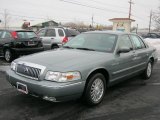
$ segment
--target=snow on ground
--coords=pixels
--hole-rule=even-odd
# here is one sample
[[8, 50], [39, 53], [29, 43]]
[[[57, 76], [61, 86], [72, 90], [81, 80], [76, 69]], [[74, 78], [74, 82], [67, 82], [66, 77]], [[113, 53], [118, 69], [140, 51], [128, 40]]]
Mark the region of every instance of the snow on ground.
[[147, 39], [143, 39], [148, 43], [149, 46], [154, 46], [157, 50], [158, 56], [160, 60], [160, 39], [156, 39], [146, 38]]

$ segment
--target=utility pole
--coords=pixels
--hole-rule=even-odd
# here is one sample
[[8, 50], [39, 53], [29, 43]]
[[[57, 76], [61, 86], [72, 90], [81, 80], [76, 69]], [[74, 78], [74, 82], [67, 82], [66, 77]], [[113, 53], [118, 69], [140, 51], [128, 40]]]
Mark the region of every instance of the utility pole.
[[94, 20], [93, 19], [94, 19], [92, 14], [92, 28], [93, 28], [93, 24]]
[[149, 34], [151, 30], [152, 17], [153, 13], [152, 15], [152, 10], [150, 11], [150, 15], [149, 28]]
[[129, 11], [129, 18], [130, 20], [131, 16], [132, 4], [135, 4], [131, 1], [133, 0], [130, 0], [129, 3], [130, 4]]
[[138, 23], [136, 29], [136, 35], [138, 32]]

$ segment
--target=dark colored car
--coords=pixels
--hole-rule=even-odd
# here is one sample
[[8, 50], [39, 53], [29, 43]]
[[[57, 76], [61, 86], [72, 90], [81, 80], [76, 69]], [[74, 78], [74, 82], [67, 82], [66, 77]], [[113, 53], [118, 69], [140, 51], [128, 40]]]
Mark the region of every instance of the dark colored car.
[[155, 38], [160, 38], [160, 35], [157, 33], [148, 33], [148, 34], [141, 37], [148, 38], [152, 38], [157, 39]]
[[5, 60], [8, 62], [9, 62], [16, 58], [20, 55], [22, 55], [38, 52], [43, 50], [43, 46], [40, 38], [37, 37], [36, 33], [32, 31], [20, 30], [12, 31], [14, 30], [0, 30], [0, 56], [4, 56]]
[[42, 40], [43, 45], [45, 50], [53, 49], [61, 47], [62, 45], [63, 44], [67, 42], [74, 37], [79, 34], [80, 34], [79, 32], [74, 29], [67, 28], [61, 27], [55, 27], [53, 28], [44, 28], [39, 31], [38, 34]]

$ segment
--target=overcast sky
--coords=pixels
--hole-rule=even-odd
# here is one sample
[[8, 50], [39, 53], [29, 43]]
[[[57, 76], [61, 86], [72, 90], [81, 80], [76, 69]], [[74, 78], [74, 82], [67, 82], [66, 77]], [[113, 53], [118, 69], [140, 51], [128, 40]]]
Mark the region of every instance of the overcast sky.
[[[94, 25], [99, 24], [107, 25], [111, 25], [112, 23], [107, 20], [109, 19], [119, 17], [128, 17], [129, 5], [128, 0], [63, 0], [11, 0], [0, 0], [0, 19], [2, 19], [2, 15], [4, 11], [5, 8], [9, 14], [11, 18], [10, 23], [11, 26], [20, 24], [23, 20], [31, 21], [31, 24], [49, 19], [53, 19], [57, 22], [70, 22], [83, 21], [88, 24], [91, 24], [91, 19], [93, 14], [94, 24]], [[137, 23], [138, 24], [140, 28], [148, 27], [150, 10], [156, 11], [158, 7], [159, 5], [160, 7], [160, 1], [158, 0], [133, 0], [134, 4], [132, 6], [132, 14], [131, 18], [137, 20], [131, 25], [135, 27]]]

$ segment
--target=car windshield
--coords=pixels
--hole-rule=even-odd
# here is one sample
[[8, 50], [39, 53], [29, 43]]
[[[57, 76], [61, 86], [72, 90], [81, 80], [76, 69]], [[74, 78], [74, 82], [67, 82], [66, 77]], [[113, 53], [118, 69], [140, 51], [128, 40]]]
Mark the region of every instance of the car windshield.
[[23, 39], [27, 39], [30, 38], [28, 39], [32, 38], [36, 38], [37, 36], [34, 32], [30, 31], [18, 31], [17, 33], [18, 37]]
[[63, 46], [65, 48], [72, 48], [76, 49], [97, 51], [106, 52], [113, 52], [115, 45], [115, 44], [117, 40], [117, 35], [102, 33], [84, 33], [86, 34], [81, 34], [72, 39]]

